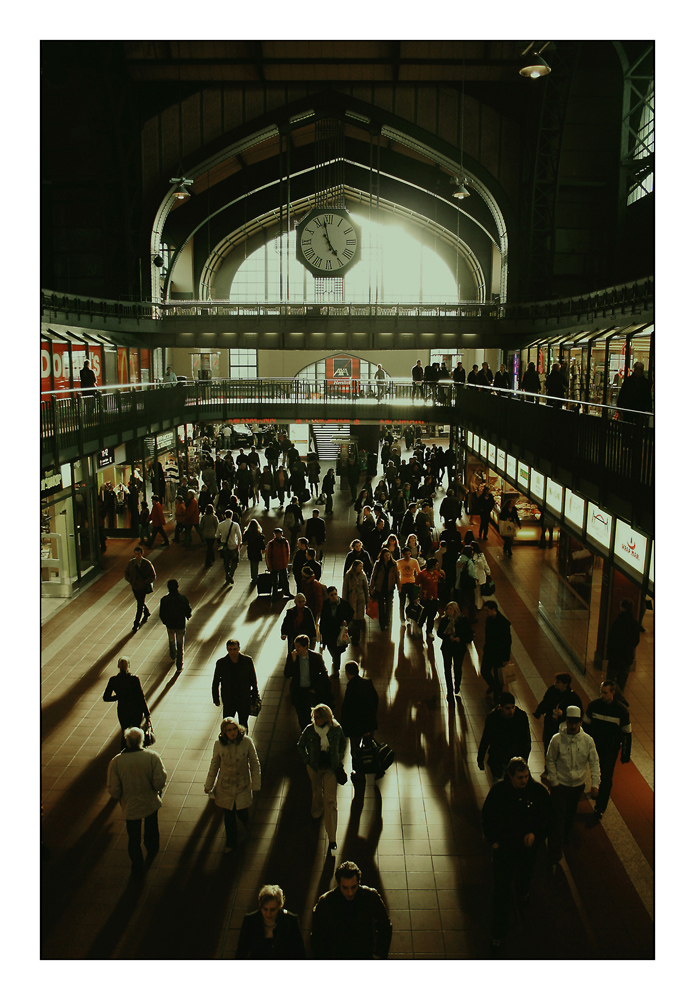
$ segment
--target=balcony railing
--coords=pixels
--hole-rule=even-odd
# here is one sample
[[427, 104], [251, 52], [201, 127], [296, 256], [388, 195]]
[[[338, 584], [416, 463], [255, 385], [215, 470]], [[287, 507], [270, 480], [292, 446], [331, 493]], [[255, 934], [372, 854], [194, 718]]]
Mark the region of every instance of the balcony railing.
[[394, 319], [426, 317], [453, 319], [481, 318], [529, 321], [569, 319], [587, 315], [600, 316], [626, 315], [652, 305], [654, 294], [654, 279], [650, 277], [635, 282], [614, 286], [578, 296], [527, 303], [484, 303], [469, 301], [445, 304], [431, 303], [345, 303], [266, 302], [234, 303], [224, 300], [179, 300], [160, 303], [119, 301], [64, 294], [42, 289], [42, 309], [47, 318], [64, 314], [138, 321], [164, 320], [169, 317], [316, 317], [337, 318], [390, 317]]

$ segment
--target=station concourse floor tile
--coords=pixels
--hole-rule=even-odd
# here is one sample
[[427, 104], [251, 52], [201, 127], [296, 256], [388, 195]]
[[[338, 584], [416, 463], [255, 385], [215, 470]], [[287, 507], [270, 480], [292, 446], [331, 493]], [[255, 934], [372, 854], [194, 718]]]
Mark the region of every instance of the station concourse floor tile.
[[[299, 915], [307, 947], [315, 898], [332, 887], [334, 867], [347, 857], [361, 867], [364, 883], [379, 888], [394, 921], [391, 960], [441, 961], [489, 958], [492, 893], [492, 860], [480, 826], [480, 809], [491, 785], [490, 773], [476, 768], [477, 745], [491, 702], [476, 671], [485, 637], [482, 614], [474, 628], [475, 641], [464, 661], [461, 697], [450, 707], [446, 700], [440, 642], [414, 636], [394, 618], [387, 633], [370, 621], [363, 642], [347, 651], [373, 679], [380, 698], [378, 737], [393, 746], [397, 762], [378, 783], [369, 777], [361, 797], [349, 782], [338, 789], [338, 851], [330, 857], [322, 820], [311, 820], [309, 781], [295, 750], [299, 731], [283, 671], [287, 647], [280, 637], [280, 619], [289, 603], [255, 597], [248, 562], [242, 559], [233, 588], [225, 588], [221, 561], [203, 572], [203, 546], [158, 548], [150, 553], [158, 575], [151, 620], [132, 636], [133, 600], [122, 574], [134, 541], [109, 538], [101, 575], [72, 600], [42, 603], [42, 828], [43, 838], [41, 956], [45, 959], [233, 959], [244, 914], [255, 908], [258, 889], [265, 881], [282, 885], [288, 908]], [[562, 869], [551, 878], [544, 849], [539, 850], [530, 904], [522, 920], [513, 908], [504, 957], [557, 959], [648, 958], [654, 955], [654, 925], [648, 911], [654, 860], [654, 780], [645, 769], [654, 756], [653, 617], [648, 616], [628, 688], [635, 745], [644, 763], [616, 767], [611, 803], [602, 828], [589, 827], [592, 805], [583, 802], [563, 864], [571, 876], [571, 888]], [[128, 655], [148, 699], [168, 780], [159, 817], [160, 850], [142, 882], [132, 881], [122, 812], [106, 789], [106, 765], [121, 747], [115, 707], [101, 698], [119, 655]], [[233, 634], [255, 662], [264, 705], [260, 717], [249, 724], [261, 758], [262, 786], [236, 851], [226, 856], [222, 813], [202, 791], [222, 713], [212, 704], [210, 686], [214, 663]], [[500, 610], [511, 620], [519, 677], [513, 688], [519, 704], [529, 713], [533, 742], [530, 764], [535, 778], [543, 766], [542, 724], [530, 715], [556, 671], [569, 669], [584, 703], [597, 696], [601, 675], [591, 666], [579, 673], [537, 614], [541, 577], [553, 563], [554, 551], [516, 543], [512, 560], [503, 559], [500, 539], [493, 529], [483, 546], [492, 570]], [[176, 677], [155, 607], [164, 582], [175, 575], [195, 610], [187, 631], [184, 672]], [[337, 491], [324, 551], [324, 582], [340, 582], [343, 560], [357, 529], [349, 493]], [[275, 505], [267, 515], [259, 506], [251, 509], [268, 538], [283, 516]], [[343, 670], [331, 679], [338, 719], [346, 682]], [[180, 935], [180, 913], [197, 914]]]

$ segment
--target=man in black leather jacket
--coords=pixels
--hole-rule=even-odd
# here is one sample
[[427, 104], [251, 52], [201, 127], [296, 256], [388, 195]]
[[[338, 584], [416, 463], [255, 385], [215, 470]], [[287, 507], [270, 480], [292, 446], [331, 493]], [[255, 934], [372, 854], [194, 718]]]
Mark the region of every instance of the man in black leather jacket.
[[344, 861], [336, 871], [337, 886], [319, 898], [313, 910], [311, 939], [313, 954], [316, 959], [387, 959], [392, 935], [392, 926], [382, 899], [377, 890], [361, 885], [361, 871], [354, 862]]

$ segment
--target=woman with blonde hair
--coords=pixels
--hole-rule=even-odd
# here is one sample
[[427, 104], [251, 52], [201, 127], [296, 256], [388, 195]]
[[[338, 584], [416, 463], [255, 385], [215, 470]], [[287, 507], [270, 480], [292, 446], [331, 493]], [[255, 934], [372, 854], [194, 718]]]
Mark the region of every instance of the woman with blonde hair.
[[337, 847], [337, 773], [344, 773], [343, 762], [346, 750], [346, 739], [342, 729], [334, 717], [331, 709], [327, 704], [320, 703], [311, 708], [311, 723], [303, 730], [297, 745], [300, 756], [306, 765], [312, 789], [311, 816], [316, 819], [323, 813], [326, 832], [329, 840], [329, 851], [335, 851]]
[[[466, 615], [461, 610], [457, 602], [451, 601], [446, 606], [444, 612], [440, 614], [437, 626], [437, 635], [442, 641], [441, 650], [444, 663], [444, 669], [447, 694], [447, 699], [453, 702], [455, 694], [459, 694], [462, 675], [462, 666], [469, 643], [474, 641], [474, 633]], [[452, 663], [454, 676], [452, 686]]]
[[305, 947], [297, 915], [284, 908], [285, 894], [279, 885], [263, 885], [258, 893], [258, 909], [245, 916], [242, 925], [235, 959], [269, 959], [286, 960], [306, 958]]
[[215, 742], [210, 766], [204, 788], [206, 794], [212, 793], [217, 805], [224, 810], [224, 821], [226, 837], [225, 854], [234, 851], [237, 845], [237, 834], [236, 815], [247, 826], [254, 792], [261, 789], [261, 769], [254, 743], [246, 733], [246, 727], [237, 723], [233, 717], [226, 717], [222, 720], [219, 738]]

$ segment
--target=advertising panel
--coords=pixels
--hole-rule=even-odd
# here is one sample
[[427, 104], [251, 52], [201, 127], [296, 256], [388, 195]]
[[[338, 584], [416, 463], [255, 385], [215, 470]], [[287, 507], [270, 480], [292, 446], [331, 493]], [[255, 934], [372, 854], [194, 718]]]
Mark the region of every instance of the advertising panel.
[[487, 459], [488, 448], [488, 444], [486, 440], [481, 438], [480, 441], [480, 453], [483, 459]]
[[[41, 393], [49, 393], [53, 391], [59, 398], [67, 395], [70, 389], [70, 351], [68, 345], [49, 341], [42, 341], [40, 354], [41, 360]], [[86, 347], [72, 346], [72, 357], [73, 385], [78, 389], [80, 385], [80, 370], [84, 364], [86, 353]], [[98, 347], [89, 346], [89, 355], [90, 367], [95, 374], [97, 386], [103, 384], [101, 365], [101, 353]], [[53, 386], [51, 382], [51, 372], [53, 376]]]
[[473, 437], [473, 450], [477, 452], [479, 452], [480, 446], [480, 440], [478, 435], [474, 434]]
[[547, 507], [559, 515], [562, 513], [563, 495], [563, 487], [549, 477], [546, 480], [546, 492], [545, 503]]
[[508, 460], [506, 454], [504, 450], [498, 447], [497, 450], [497, 455], [496, 464], [499, 469], [504, 473], [505, 472]]
[[607, 551], [610, 551], [611, 535], [613, 519], [612, 516], [593, 503], [589, 501], [587, 505], [587, 516], [586, 531], [587, 537], [599, 546]]
[[524, 463], [518, 461], [518, 473], [517, 480], [521, 488], [527, 492], [529, 489], [529, 467]]
[[506, 455], [506, 473], [507, 479], [513, 482], [517, 480], [517, 461], [515, 457], [511, 455]]
[[536, 499], [542, 502], [544, 498], [544, 493], [545, 477], [532, 468], [531, 475], [530, 494]]
[[620, 519], [616, 518], [616, 522], [614, 546], [614, 558], [624, 566], [637, 579], [641, 582], [644, 576], [646, 565], [646, 553], [647, 541], [646, 537]]
[[469, 429], [466, 433], [466, 442], [469, 449], [473, 449], [473, 433]]
[[496, 464], [496, 448], [497, 447], [490, 443], [488, 445], [488, 462], [491, 464]]
[[565, 489], [564, 514], [566, 520], [570, 522], [580, 529], [584, 527], [585, 500], [568, 489]]

